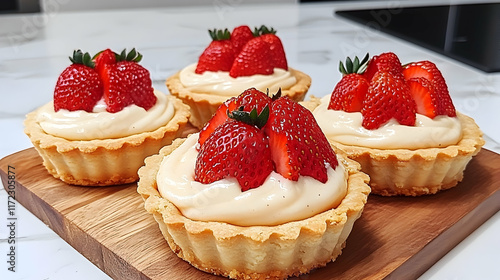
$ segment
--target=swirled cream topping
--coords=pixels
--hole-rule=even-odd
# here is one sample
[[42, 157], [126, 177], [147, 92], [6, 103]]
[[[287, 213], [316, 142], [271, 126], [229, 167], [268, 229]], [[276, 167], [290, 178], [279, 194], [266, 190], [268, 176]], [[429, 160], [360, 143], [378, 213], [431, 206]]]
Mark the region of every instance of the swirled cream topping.
[[241, 93], [245, 90], [252, 87], [265, 92], [269, 89], [270, 92], [275, 92], [280, 88], [283, 90], [288, 89], [296, 83], [296, 78], [292, 75], [290, 71], [278, 68], [274, 68], [274, 73], [270, 75], [262, 75], [258, 74], [254, 75], [234, 78], [229, 76], [229, 72], [220, 71], [216, 72], [207, 71], [201, 74], [196, 74], [195, 71], [197, 63], [194, 63], [181, 70], [180, 75], [180, 80], [184, 87], [193, 92], [200, 93], [206, 93], [224, 96], [235, 96]]
[[143, 108], [136, 105], [131, 105], [126, 107], [121, 111], [114, 113], [110, 113], [106, 111], [106, 106], [102, 100], [97, 103], [92, 112], [87, 112], [83, 110], [71, 111], [63, 109], [56, 112], [54, 110], [53, 102], [49, 102], [37, 110], [37, 121], [46, 133], [55, 136], [64, 138], [70, 140], [81, 140], [108, 139], [124, 137], [138, 133], [152, 131], [168, 123], [172, 118], [174, 114], [174, 107], [165, 94], [155, 90], [155, 94], [157, 97], [157, 103], [147, 111]]
[[416, 122], [415, 126], [410, 126], [400, 125], [394, 118], [377, 129], [373, 130], [365, 129], [362, 125], [362, 116], [360, 112], [354, 112], [350, 113], [342, 111], [330, 110], [327, 108], [330, 100], [330, 94], [321, 99], [321, 104], [312, 112], [318, 123], [328, 139], [347, 145], [384, 149], [413, 149], [437, 147], [444, 147], [458, 143], [462, 137], [461, 123], [457, 117], [439, 116], [432, 119], [420, 114], [416, 114]]
[[187, 217], [194, 220], [224, 222], [242, 226], [265, 225], [274, 225], [307, 218], [337, 206], [346, 195], [347, 187], [347, 173], [340, 161], [338, 167], [334, 169], [328, 166], [328, 181], [324, 184], [311, 177], [301, 176], [298, 181], [291, 181], [274, 172], [269, 175], [264, 184], [259, 187], [242, 192], [236, 179], [230, 178], [223, 179], [209, 184], [203, 184], [194, 180], [195, 165], [198, 152], [196, 148], [198, 133], [188, 137], [184, 143], [163, 159], [157, 174], [157, 182], [159, 191], [162, 196], [170, 201]]

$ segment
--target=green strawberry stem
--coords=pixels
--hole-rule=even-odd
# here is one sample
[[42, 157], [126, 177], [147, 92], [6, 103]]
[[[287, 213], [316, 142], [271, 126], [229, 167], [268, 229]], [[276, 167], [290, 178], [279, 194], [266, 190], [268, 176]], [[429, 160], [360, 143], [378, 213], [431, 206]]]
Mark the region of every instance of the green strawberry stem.
[[141, 61], [143, 57], [141, 53], [137, 52], [135, 48], [133, 48], [127, 55], [126, 50], [125, 48], [122, 52], [121, 52], [119, 56], [116, 57], [117, 62], [120, 61], [132, 61], [137, 62], [137, 63]]
[[350, 74], [353, 73], [361, 74], [366, 70], [368, 63], [369, 58], [369, 54], [367, 53], [364, 58], [360, 61], [358, 57], [356, 56], [353, 62], [350, 57], [346, 57], [345, 68], [342, 61], [339, 62], [339, 71], [344, 75]]
[[[271, 96], [272, 101], [274, 101], [278, 99], [282, 96], [281, 87], [280, 87], [276, 93]], [[269, 95], [269, 88], [267, 88], [267, 92], [266, 93], [268, 97]]]
[[264, 25], [262, 25], [262, 26], [258, 28], [256, 26], [253, 32], [254, 37], [257, 37], [261, 35], [268, 34], [276, 34], [277, 30], [273, 30], [275, 29], [271, 27], [270, 29]]
[[259, 114], [256, 108], [254, 107], [250, 112], [244, 111], [243, 110], [243, 106], [238, 109], [231, 112], [228, 111], [227, 114], [229, 118], [246, 123], [246, 124], [253, 125], [259, 128], [259, 129], [263, 127], [266, 124], [269, 117], [269, 109], [268, 105], [266, 105]]
[[230, 38], [230, 33], [228, 29], [227, 28], [223, 29], [225, 30], [219, 29], [208, 30], [209, 34], [213, 41], [229, 40]]
[[89, 67], [93, 68], [95, 67], [95, 63], [92, 60], [92, 58], [88, 52], [84, 53], [79, 49], [73, 51], [73, 56], [68, 58], [70, 59], [70, 61], [74, 64], [82, 64]]

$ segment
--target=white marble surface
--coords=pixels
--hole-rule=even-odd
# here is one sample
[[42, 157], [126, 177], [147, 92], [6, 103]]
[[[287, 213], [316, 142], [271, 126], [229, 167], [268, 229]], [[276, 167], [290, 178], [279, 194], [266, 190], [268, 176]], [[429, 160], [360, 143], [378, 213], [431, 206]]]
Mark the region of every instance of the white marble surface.
[[[76, 47], [93, 53], [108, 47], [116, 50], [135, 47], [144, 54], [143, 64], [151, 71], [155, 87], [166, 92], [163, 80], [177, 70], [195, 61], [209, 40], [206, 29], [217, 27], [232, 27], [242, 24], [253, 26], [265, 24], [277, 29], [286, 49], [290, 66], [310, 74], [313, 81], [309, 93], [320, 96], [330, 93], [340, 76], [337, 70], [338, 62], [347, 56], [373, 54], [389, 51], [397, 53], [403, 62], [426, 59], [432, 60], [439, 66], [448, 82], [454, 103], [459, 110], [474, 117], [485, 133], [488, 148], [500, 154], [500, 131], [497, 123], [500, 117], [500, 74], [487, 74], [442, 56], [386, 35], [368, 30], [361, 26], [333, 16], [333, 10], [355, 6], [372, 7], [394, 7], [407, 5], [409, 1], [335, 3], [299, 5], [291, 4], [248, 6], [237, 0], [215, 1], [210, 7], [168, 8], [74, 12], [61, 12], [62, 8], [69, 0], [53, 0], [42, 15], [0, 15], [0, 158], [32, 146], [23, 132], [22, 122], [25, 114], [50, 100], [57, 76], [69, 63], [67, 58]], [[7, 271], [7, 196], [2, 187], [0, 195], [0, 279], [110, 279], [18, 203], [16, 208], [17, 226], [17, 273]], [[426, 272], [420, 279], [498, 279], [500, 272], [500, 214], [497, 213]]]

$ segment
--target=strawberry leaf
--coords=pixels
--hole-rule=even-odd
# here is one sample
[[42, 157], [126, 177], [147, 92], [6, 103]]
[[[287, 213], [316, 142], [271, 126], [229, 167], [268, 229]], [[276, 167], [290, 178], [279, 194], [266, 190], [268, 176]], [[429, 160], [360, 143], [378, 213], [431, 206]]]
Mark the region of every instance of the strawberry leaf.
[[229, 31], [226, 27], [224, 30], [220, 29], [218, 29], [208, 30], [209, 34], [213, 41], [228, 40], [229, 40], [231, 36]]
[[243, 112], [244, 107], [242, 106], [236, 110], [229, 112], [229, 109], [227, 113], [227, 114], [229, 118], [237, 120], [247, 124], [257, 126], [255, 127], [262, 128], [266, 124], [269, 117], [269, 107], [270, 106], [266, 105], [259, 114], [256, 108], [254, 107], [250, 112], [244, 111]]
[[92, 61], [92, 57], [91, 56], [88, 52], [84, 53], [79, 49], [73, 51], [73, 56], [68, 58], [70, 59], [70, 61], [74, 64], [82, 64], [89, 67], [93, 68], [95, 67], [95, 63]]

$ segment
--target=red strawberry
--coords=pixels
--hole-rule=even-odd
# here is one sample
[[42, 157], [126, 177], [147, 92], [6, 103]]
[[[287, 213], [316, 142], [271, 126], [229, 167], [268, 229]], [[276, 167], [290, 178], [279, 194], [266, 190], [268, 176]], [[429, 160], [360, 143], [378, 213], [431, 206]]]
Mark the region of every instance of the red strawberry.
[[201, 146], [210, 135], [217, 127], [225, 122], [229, 119], [227, 112], [232, 112], [238, 108], [243, 107], [243, 111], [250, 112], [254, 108], [256, 108], [258, 113], [260, 114], [265, 106], [269, 106], [272, 100], [268, 95], [254, 88], [251, 88], [246, 90], [237, 97], [232, 98], [221, 104], [215, 113], [209, 121], [205, 125], [200, 132], [198, 142]]
[[390, 73], [379, 71], [372, 79], [361, 111], [363, 118], [362, 126], [368, 129], [376, 129], [394, 117], [402, 125], [414, 126], [416, 118], [415, 111], [416, 105], [409, 92], [409, 89], [404, 80]]
[[236, 97], [233, 97], [225, 102], [219, 106], [217, 110], [212, 117], [204, 126], [199, 133], [199, 137], [198, 142], [201, 148], [201, 146], [215, 130], [218, 127], [224, 123], [229, 119], [227, 113], [228, 112], [236, 110], [238, 107], [236, 104]]
[[263, 131], [257, 127], [237, 120], [231, 120], [217, 127], [214, 131], [201, 147], [195, 165], [195, 180], [205, 184], [211, 183], [227, 177], [232, 177], [237, 179], [240, 185], [242, 191], [258, 187], [264, 182], [273, 169], [268, 140]]
[[234, 61], [230, 70], [229, 75], [234, 78], [242, 76], [251, 76], [257, 74], [269, 75], [274, 72], [272, 62], [273, 59], [269, 50], [269, 44], [260, 37], [256, 37], [247, 42], [241, 51], [237, 56]]
[[456, 111], [452, 101], [444, 78], [439, 70], [435, 64], [429, 61], [421, 61], [417, 62], [411, 63], [405, 66], [403, 70], [403, 74], [406, 80], [409, 80], [413, 78], [423, 78], [429, 80], [433, 86], [436, 92], [437, 97], [439, 101], [436, 107], [436, 115], [447, 115], [450, 117], [456, 117]]
[[117, 54], [115, 54], [112, 50], [108, 49], [107, 49], [103, 51], [102, 51], [95, 55], [94, 60], [95, 64], [95, 68], [101, 77], [104, 75], [105, 67], [107, 65], [113, 64], [116, 63], [116, 58]]
[[133, 49], [130, 53], [126, 54], [125, 50], [120, 54], [115, 64], [105, 65], [105, 70], [102, 77], [104, 85], [104, 99], [107, 105], [107, 111], [112, 113], [120, 111], [125, 107], [129, 105], [134, 104], [148, 110], [156, 103], [156, 98], [152, 84], [149, 71], [137, 63], [142, 59], [142, 55]]
[[416, 105], [416, 113], [424, 115], [430, 118], [433, 118], [438, 115], [438, 109], [440, 105], [440, 100], [431, 82], [424, 78], [413, 78], [406, 81], [409, 88], [411, 95], [415, 101]]
[[338, 67], [343, 75], [343, 77], [337, 84], [332, 92], [328, 109], [337, 110], [341, 110], [347, 112], [360, 112], [362, 107], [363, 101], [368, 90], [369, 83], [361, 73], [364, 69], [368, 60], [368, 53], [360, 63], [358, 57], [355, 57], [354, 62], [348, 57], [346, 61], [346, 68], [341, 61]]
[[236, 56], [239, 52], [240, 52], [244, 45], [250, 40], [254, 38], [254, 35], [251, 30], [247, 25], [243, 25], [235, 28], [233, 30], [231, 34], [230, 39]]
[[101, 98], [103, 94], [103, 85], [98, 74], [94, 68], [94, 64], [91, 60], [91, 56], [87, 53], [83, 54], [80, 50], [76, 50], [70, 60], [74, 63], [67, 67], [60, 75], [57, 81], [54, 92], [54, 109], [57, 113], [60, 109], [65, 109], [71, 111], [80, 110], [84, 110], [91, 113], [95, 105]]
[[260, 36], [262, 39], [270, 44], [269, 50], [273, 59], [273, 64], [272, 62], [274, 68], [280, 68], [288, 71], [288, 66], [286, 57], [284, 49], [282, 42], [279, 37], [275, 35], [276, 31], [273, 28], [269, 29], [264, 25], [257, 31], [261, 34]]
[[377, 56], [372, 57], [368, 64], [366, 71], [364, 73], [365, 78], [369, 81], [373, 78], [377, 71], [381, 71], [390, 73], [398, 77], [402, 77], [402, 68], [401, 63], [397, 55], [391, 52], [383, 53]]
[[204, 51], [199, 58], [195, 73], [200, 74], [204, 73], [206, 71], [229, 71], [232, 65], [236, 54], [231, 43], [230, 38], [230, 34], [228, 30], [219, 30], [215, 29], [213, 30], [209, 30], [210, 35], [213, 40], [209, 45]]
[[310, 176], [318, 180], [324, 184], [328, 179], [326, 166], [327, 162], [332, 168], [336, 168], [338, 164], [335, 154], [325, 136], [321, 130], [311, 112], [297, 103], [292, 101], [287, 97], [282, 97], [271, 103], [269, 119], [264, 129], [269, 138], [272, 158], [275, 166], [275, 171], [290, 180], [297, 181], [300, 176]]

